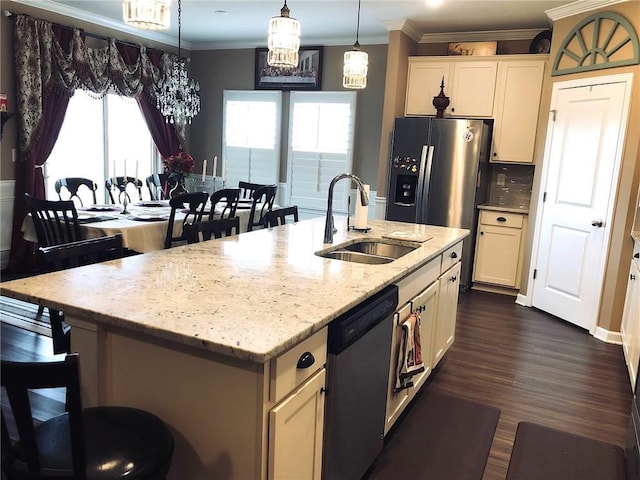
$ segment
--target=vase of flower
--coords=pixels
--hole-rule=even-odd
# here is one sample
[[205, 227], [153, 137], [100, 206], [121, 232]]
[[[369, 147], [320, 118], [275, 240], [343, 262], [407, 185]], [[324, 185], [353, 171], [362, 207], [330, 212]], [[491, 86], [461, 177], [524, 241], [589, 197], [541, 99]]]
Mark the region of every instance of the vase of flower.
[[184, 152], [179, 152], [178, 154], [167, 157], [163, 159], [164, 169], [168, 176], [167, 178], [170, 185], [173, 185], [169, 192], [169, 196], [171, 199], [188, 192], [185, 186], [185, 178], [193, 171], [195, 164], [192, 156]]

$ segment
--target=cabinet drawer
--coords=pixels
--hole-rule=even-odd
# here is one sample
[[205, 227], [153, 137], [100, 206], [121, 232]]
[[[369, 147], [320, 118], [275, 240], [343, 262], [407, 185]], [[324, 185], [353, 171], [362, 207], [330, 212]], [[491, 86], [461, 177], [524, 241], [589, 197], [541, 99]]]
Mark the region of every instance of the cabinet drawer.
[[445, 251], [442, 255], [442, 261], [441, 265], [440, 274], [444, 273], [447, 270], [456, 263], [462, 259], [462, 251], [463, 243], [459, 241], [459, 243], [451, 247]]
[[522, 228], [524, 219], [524, 215], [504, 212], [488, 211], [485, 210], [480, 212], [480, 223], [484, 225], [492, 225], [509, 227], [514, 228]]
[[399, 297], [398, 306], [403, 305], [414, 297], [432, 283], [437, 280], [440, 274], [441, 264], [441, 257], [438, 256], [416, 271], [403, 278], [397, 283], [399, 290]]
[[[326, 327], [301, 343], [295, 346], [290, 350], [271, 361], [270, 390], [270, 401], [277, 402], [302, 383], [326, 363], [327, 349], [327, 329]], [[303, 355], [307, 356], [308, 352], [313, 356], [313, 360], [308, 367], [304, 367], [298, 368], [298, 363]]]

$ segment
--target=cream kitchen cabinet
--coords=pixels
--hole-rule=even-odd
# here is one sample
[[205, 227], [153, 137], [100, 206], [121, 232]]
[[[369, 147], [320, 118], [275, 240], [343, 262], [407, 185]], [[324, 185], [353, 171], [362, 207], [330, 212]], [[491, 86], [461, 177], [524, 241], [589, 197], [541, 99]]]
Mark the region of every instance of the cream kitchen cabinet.
[[494, 125], [492, 140], [492, 153], [491, 160], [499, 162], [532, 163], [534, 159], [534, 150], [537, 128], [540, 101], [546, 58], [540, 59], [537, 54], [533, 59], [520, 56], [498, 62], [498, 67], [495, 100], [493, 111]]
[[638, 371], [640, 359], [640, 241], [635, 241], [632, 263], [631, 263], [624, 306], [621, 328], [621, 333], [623, 346], [623, 350], [631, 382], [632, 388], [634, 388]]
[[274, 480], [284, 478], [303, 478], [317, 480], [321, 479], [325, 399], [325, 383], [326, 371], [324, 367], [326, 360], [327, 328], [324, 329], [272, 361], [271, 370], [270, 400], [277, 403], [269, 412], [268, 471], [268, 478]]
[[473, 281], [512, 288], [519, 288], [527, 219], [528, 215], [487, 210], [481, 210], [480, 215], [476, 243], [475, 258], [473, 272]]
[[441, 57], [410, 57], [405, 102], [405, 116], [422, 115], [436, 115], [436, 110], [432, 103], [433, 97], [439, 95], [441, 82], [444, 78], [444, 93], [450, 97], [450, 105], [445, 111], [447, 115], [469, 117], [492, 117], [498, 61], [494, 60], [469, 60], [465, 58], [457, 57], [445, 60]]
[[434, 367], [439, 362], [453, 343], [455, 336], [458, 297], [459, 297], [461, 263], [457, 262], [439, 277], [439, 292], [438, 307], [433, 337], [432, 355]]

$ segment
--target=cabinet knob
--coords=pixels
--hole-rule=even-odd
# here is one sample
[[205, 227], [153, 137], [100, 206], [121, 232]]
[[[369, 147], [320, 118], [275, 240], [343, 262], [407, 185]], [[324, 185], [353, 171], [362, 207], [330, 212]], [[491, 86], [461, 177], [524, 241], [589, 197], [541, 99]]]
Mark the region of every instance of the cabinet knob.
[[482, 231], [480, 231], [480, 235], [484, 235], [484, 232]]
[[299, 359], [296, 366], [299, 369], [303, 369], [308, 368], [311, 366], [315, 363], [315, 359], [312, 353], [307, 351], [302, 354]]
[[636, 280], [636, 278], [635, 274], [630, 274], [630, 280]]
[[505, 222], [508, 220], [505, 217], [501, 216], [500, 216], [495, 219], [499, 222]]
[[640, 252], [636, 252], [633, 256], [633, 258], [640, 258]]
[[495, 157], [499, 156], [498, 155], [497, 152], [494, 152], [493, 155]]
[[455, 251], [451, 253], [450, 256], [453, 259], [457, 258], [457, 254]]
[[451, 278], [450, 276], [450, 281], [453, 283], [455, 283], [457, 279], [457, 276], [452, 276]]
[[599, 219], [595, 219], [597, 220], [593, 220], [591, 223], [592, 226], [600, 228], [602, 227], [604, 223], [603, 220]]

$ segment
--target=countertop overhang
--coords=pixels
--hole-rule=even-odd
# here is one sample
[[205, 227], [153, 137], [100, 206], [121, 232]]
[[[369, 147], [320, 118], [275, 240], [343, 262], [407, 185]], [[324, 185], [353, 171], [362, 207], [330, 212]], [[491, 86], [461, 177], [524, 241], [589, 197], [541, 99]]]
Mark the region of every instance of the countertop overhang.
[[67, 316], [104, 326], [118, 328], [255, 363], [264, 363], [308, 337], [342, 314], [382, 289], [408, 275], [468, 235], [469, 230], [375, 220], [368, 222], [371, 229], [368, 233], [346, 231], [346, 217], [335, 217], [337, 232], [334, 236], [334, 245], [359, 238], [380, 238], [383, 234], [396, 231], [408, 231], [433, 235], [421, 247], [388, 264], [372, 265], [347, 262], [319, 257], [314, 253], [330, 246], [323, 243], [324, 217], [226, 238], [178, 247], [83, 267], [0, 283], [2, 295], [62, 310]]

